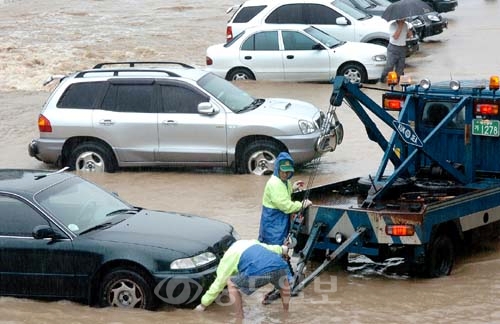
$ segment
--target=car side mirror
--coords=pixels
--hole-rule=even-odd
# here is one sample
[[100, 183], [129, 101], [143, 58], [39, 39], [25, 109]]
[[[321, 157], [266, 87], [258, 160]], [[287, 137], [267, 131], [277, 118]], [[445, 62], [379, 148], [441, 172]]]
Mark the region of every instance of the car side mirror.
[[312, 46], [313, 51], [314, 50], [323, 50], [325, 49], [324, 46], [319, 43], [318, 43]]
[[219, 109], [218, 107], [214, 107], [210, 102], [203, 102], [198, 105], [198, 111], [200, 114], [209, 115], [213, 115], [218, 114], [220, 110]]
[[339, 17], [337, 18], [336, 19], [336, 24], [339, 25], [350, 25], [350, 22], [344, 17]]
[[57, 236], [55, 230], [54, 232], [53, 228], [47, 225], [39, 225], [33, 228], [32, 234], [33, 238], [37, 239], [54, 238]]

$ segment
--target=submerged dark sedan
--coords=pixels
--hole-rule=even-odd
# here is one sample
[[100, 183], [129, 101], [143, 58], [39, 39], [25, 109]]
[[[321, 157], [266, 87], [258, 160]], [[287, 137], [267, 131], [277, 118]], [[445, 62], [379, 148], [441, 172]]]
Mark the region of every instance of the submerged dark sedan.
[[30, 170], [0, 170], [0, 295], [34, 298], [67, 299], [83, 302], [93, 305], [153, 309], [162, 302], [177, 306], [195, 304], [214, 279], [216, 267], [225, 250], [238, 238], [231, 225], [211, 219], [172, 212], [153, 211], [133, 206], [94, 184], [71, 173]]

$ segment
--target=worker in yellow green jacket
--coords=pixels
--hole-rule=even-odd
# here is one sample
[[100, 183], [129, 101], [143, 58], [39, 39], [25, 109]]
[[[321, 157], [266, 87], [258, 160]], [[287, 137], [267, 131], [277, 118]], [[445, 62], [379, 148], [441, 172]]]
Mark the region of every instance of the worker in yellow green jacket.
[[270, 245], [264, 244], [255, 240], [238, 240], [232, 244], [221, 259], [216, 272], [216, 278], [207, 291], [202, 297], [201, 302], [196, 308], [196, 310], [203, 311], [214, 302], [227, 284], [229, 296], [234, 303], [235, 312], [237, 317], [243, 318], [242, 300], [240, 291], [247, 295], [251, 294], [261, 287], [270, 283], [276, 288], [280, 290], [284, 312], [288, 312], [290, 295], [290, 287], [289, 282], [291, 275], [288, 265], [282, 256], [288, 256], [288, 247], [284, 245]]
[[294, 161], [288, 152], [281, 152], [277, 157], [274, 166], [274, 170], [273, 174], [267, 182], [264, 191], [262, 203], [262, 211], [259, 232], [259, 241], [267, 244], [275, 244], [279, 245], [284, 244], [290, 229], [290, 216], [308, 207], [312, 204], [310, 200], [300, 201], [293, 201], [291, 195], [294, 190], [298, 189], [303, 185], [303, 181], [297, 181], [292, 185], [291, 179], [294, 173]]

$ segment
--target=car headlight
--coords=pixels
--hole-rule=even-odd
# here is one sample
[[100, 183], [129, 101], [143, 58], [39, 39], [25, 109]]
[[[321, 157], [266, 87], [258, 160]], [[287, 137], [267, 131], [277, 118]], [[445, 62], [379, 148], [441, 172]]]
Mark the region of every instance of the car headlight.
[[179, 259], [176, 260], [171, 263], [170, 268], [174, 270], [185, 269], [191, 269], [205, 265], [212, 262], [216, 260], [216, 256], [211, 252], [204, 252], [204, 253], [191, 257], [187, 258]]
[[311, 121], [303, 120], [299, 120], [298, 124], [301, 131], [304, 135], [312, 133], [315, 131], [316, 131], [316, 126]]
[[372, 60], [378, 62], [386, 61], [387, 59], [386, 55], [380, 54], [381, 55], [376, 55], [372, 57]]
[[438, 15], [434, 14], [429, 14], [428, 13], [427, 18], [430, 20], [434, 22], [439, 22], [441, 19]]
[[418, 19], [414, 19], [412, 22], [412, 25], [417, 28], [424, 25], [424, 22], [422, 20]]

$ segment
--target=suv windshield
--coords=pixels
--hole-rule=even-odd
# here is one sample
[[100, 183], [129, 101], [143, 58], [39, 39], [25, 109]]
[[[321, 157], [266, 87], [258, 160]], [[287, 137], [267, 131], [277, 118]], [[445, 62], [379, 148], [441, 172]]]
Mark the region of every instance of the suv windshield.
[[220, 101], [231, 110], [234, 112], [238, 112], [242, 110], [251, 105], [256, 100], [252, 96], [241, 89], [237, 87], [231, 83], [211, 73], [209, 73], [204, 76], [197, 82], [199, 86], [212, 95]]
[[332, 6], [338, 8], [353, 18], [357, 20], [362, 20], [367, 18], [370, 16], [363, 12], [343, 2], [339, 1], [332, 1]]

